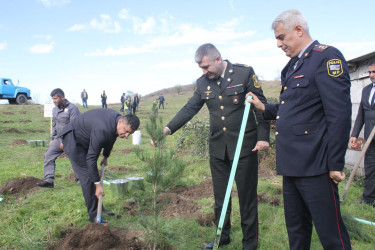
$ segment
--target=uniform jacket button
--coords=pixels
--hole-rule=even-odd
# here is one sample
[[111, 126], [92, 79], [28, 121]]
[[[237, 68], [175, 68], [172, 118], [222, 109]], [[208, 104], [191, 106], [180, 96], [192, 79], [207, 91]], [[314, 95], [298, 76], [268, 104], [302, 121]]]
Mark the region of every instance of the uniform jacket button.
[[284, 104], [286, 102], [282, 101], [281, 100], [281, 104]]
[[286, 87], [285, 85], [284, 90], [287, 90], [287, 86]]
[[222, 96], [219, 96], [220, 101], [222, 98]]
[[279, 133], [276, 131], [275, 134], [277, 137]]
[[223, 131], [225, 132], [226, 131], [226, 127], [223, 127]]
[[281, 116], [277, 116], [276, 119], [278, 120], [280, 117]]
[[306, 131], [303, 133], [308, 134], [308, 131]]
[[225, 120], [225, 117], [223, 116], [220, 118], [223, 120]]
[[220, 109], [223, 110], [224, 108], [224, 106], [220, 106]]

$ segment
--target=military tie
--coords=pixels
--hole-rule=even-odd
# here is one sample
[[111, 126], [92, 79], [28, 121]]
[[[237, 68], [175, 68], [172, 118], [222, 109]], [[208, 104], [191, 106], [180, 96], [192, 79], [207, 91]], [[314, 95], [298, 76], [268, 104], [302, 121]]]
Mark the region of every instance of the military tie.
[[298, 60], [299, 60], [299, 57], [297, 56], [293, 58], [290, 60], [290, 62], [286, 76], [288, 77], [292, 72], [294, 69]]

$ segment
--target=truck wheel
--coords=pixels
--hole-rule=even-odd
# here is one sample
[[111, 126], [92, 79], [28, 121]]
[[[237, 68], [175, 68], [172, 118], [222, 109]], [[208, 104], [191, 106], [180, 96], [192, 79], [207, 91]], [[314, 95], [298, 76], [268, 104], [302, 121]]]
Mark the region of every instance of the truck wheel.
[[19, 94], [16, 99], [16, 103], [20, 105], [23, 105], [27, 103], [27, 99], [25, 95], [23, 94]]

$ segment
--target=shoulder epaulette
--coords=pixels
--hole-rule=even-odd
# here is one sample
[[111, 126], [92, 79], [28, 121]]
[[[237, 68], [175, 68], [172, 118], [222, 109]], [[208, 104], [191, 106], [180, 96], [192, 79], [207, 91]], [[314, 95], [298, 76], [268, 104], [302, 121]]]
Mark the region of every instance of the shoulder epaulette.
[[244, 64], [234, 63], [233, 65], [242, 67], [249, 68], [250, 66], [246, 64]]
[[328, 47], [330, 47], [329, 45], [319, 44], [317, 44], [317, 46], [316, 44], [312, 50], [320, 52], [324, 52]]

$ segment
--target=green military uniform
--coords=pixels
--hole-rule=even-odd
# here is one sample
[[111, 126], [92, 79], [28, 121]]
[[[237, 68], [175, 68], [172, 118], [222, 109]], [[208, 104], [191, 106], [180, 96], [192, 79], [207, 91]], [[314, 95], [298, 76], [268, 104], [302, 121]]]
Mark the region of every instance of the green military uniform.
[[[210, 164], [213, 181], [215, 204], [215, 217], [217, 226], [219, 219], [232, 164], [245, 106], [246, 93], [253, 92], [264, 103], [266, 103], [266, 99], [263, 94], [260, 83], [251, 67], [244, 65], [231, 64], [228, 60], [224, 78], [210, 80], [205, 74], [197, 80], [197, 87], [193, 95], [188, 102], [167, 125], [172, 134], [190, 120], [202, 107], [206, 102], [210, 115], [210, 129], [209, 142]], [[269, 141], [269, 122], [264, 120], [262, 114], [256, 112], [256, 121], [253, 110], [249, 115], [245, 132], [242, 148], [235, 178], [238, 190], [241, 214], [241, 221], [243, 233], [243, 247], [248, 248], [255, 249], [257, 245], [258, 232], [257, 227], [257, 175], [258, 169], [257, 156], [256, 152], [251, 151], [255, 146], [257, 141]], [[229, 203], [227, 215], [224, 224], [221, 241], [229, 241], [230, 223], [229, 217], [231, 208], [231, 203]]]

